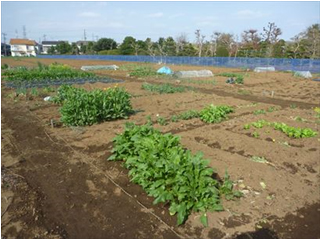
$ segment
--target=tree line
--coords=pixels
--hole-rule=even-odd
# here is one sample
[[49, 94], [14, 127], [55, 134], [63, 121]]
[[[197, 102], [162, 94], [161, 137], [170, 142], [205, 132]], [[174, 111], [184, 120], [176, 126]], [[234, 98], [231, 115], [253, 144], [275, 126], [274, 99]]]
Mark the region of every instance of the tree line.
[[195, 32], [195, 40], [192, 42], [189, 41], [186, 34], [182, 33], [174, 39], [173, 37], [161, 38], [154, 42], [149, 37], [145, 41], [137, 40], [131, 36], [125, 37], [122, 43], [118, 44], [113, 38], [102, 38], [95, 42], [90, 41], [78, 47], [75, 43], [70, 44], [66, 42], [59, 43], [56, 47], [52, 47], [48, 52], [50, 54], [58, 53], [59, 54], [90, 54], [113, 55], [134, 55], [165, 56], [187, 56], [210, 57], [251, 57], [274, 58], [297, 58], [320, 59], [320, 24], [314, 24], [296, 35], [287, 42], [281, 38], [282, 31], [274, 22], [269, 22], [260, 33], [257, 29], [250, 29], [244, 30], [240, 36], [233, 34], [215, 31], [209, 36], [204, 36], [199, 28]]

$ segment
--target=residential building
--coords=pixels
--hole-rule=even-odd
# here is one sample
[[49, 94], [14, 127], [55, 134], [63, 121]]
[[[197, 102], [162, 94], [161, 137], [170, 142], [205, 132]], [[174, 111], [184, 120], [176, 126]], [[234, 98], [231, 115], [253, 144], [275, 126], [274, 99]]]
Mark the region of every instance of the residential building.
[[38, 45], [34, 40], [22, 39], [10, 39], [11, 53], [12, 56], [36, 56], [36, 55], [38, 52]]
[[52, 47], [56, 47], [59, 43], [66, 42], [64, 41], [42, 41], [42, 52], [40, 53], [44, 54], [48, 54], [48, 50]]

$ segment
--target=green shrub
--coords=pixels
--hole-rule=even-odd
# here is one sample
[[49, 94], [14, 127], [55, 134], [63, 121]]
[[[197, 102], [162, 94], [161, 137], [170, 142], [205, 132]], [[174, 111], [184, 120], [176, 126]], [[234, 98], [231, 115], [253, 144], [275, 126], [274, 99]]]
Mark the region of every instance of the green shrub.
[[130, 100], [130, 95], [122, 88], [115, 87], [107, 89], [106, 91], [100, 90], [87, 91], [83, 89], [76, 88], [69, 86], [63, 86], [58, 89], [58, 95], [54, 98], [54, 102], [58, 103], [62, 103], [62, 107], [60, 108], [61, 120], [65, 125], [72, 126], [77, 126], [90, 125], [104, 121], [113, 120], [121, 118], [126, 118], [132, 111]]
[[212, 104], [208, 106], [201, 110], [200, 115], [201, 120], [208, 123], [218, 123], [226, 119], [227, 119], [227, 114], [231, 113], [234, 111], [232, 107], [223, 105], [221, 106], [215, 106]]
[[223, 209], [220, 198], [221, 194], [225, 194], [232, 198], [241, 196], [240, 192], [232, 192], [233, 185], [228, 177], [226, 184], [221, 185], [218, 181], [212, 178], [214, 170], [208, 167], [208, 161], [204, 160], [202, 152], [194, 155], [188, 150], [184, 149], [180, 142], [180, 138], [171, 134], [163, 134], [149, 125], [137, 126], [133, 124], [127, 124], [125, 131], [114, 138], [114, 147], [112, 151], [113, 155], [107, 160], [124, 160], [124, 166], [129, 170], [129, 174], [131, 181], [139, 185], [151, 196], [155, 198], [154, 205], [161, 202], [169, 204], [169, 211], [171, 216], [177, 214], [177, 224], [179, 225], [184, 223], [192, 211], [197, 212], [202, 212], [201, 222], [207, 226], [206, 210], [218, 211], [222, 211]]

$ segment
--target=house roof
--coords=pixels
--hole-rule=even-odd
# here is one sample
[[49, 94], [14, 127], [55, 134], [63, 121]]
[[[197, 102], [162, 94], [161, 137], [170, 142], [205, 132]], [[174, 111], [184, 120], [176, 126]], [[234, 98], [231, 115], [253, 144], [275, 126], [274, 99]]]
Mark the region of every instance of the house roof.
[[10, 39], [10, 44], [13, 45], [30, 45], [35, 46], [36, 44], [37, 43], [33, 40], [23, 39]]

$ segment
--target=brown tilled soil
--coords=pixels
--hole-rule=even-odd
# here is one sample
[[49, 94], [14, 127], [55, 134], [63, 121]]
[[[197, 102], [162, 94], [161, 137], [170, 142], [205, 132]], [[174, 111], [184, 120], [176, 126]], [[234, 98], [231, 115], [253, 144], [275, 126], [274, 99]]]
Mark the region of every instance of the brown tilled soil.
[[[15, 90], [6, 88], [2, 82], [1, 151], [1, 187], [2, 238], [320, 238], [320, 131], [319, 120], [313, 108], [319, 107], [320, 93], [320, 82], [295, 78], [289, 73], [247, 73], [242, 86], [227, 85], [224, 77], [217, 76], [204, 80], [215, 80], [215, 84], [188, 81], [184, 80], [176, 84], [194, 87], [194, 91], [164, 95], [152, 94], [141, 89], [142, 82], [160, 83], [174, 81], [166, 78], [128, 78], [128, 70], [112, 71], [97, 71], [98, 74], [125, 80], [120, 86], [124, 86], [133, 96], [132, 105], [137, 112], [128, 119], [102, 123], [87, 127], [76, 127], [70, 128], [55, 124], [51, 127], [51, 121], [59, 123], [59, 106], [43, 101], [44, 95], [34, 96], [14, 96]], [[112, 138], [122, 132], [125, 122], [132, 121], [138, 124], [146, 123], [146, 116], [151, 116], [157, 129], [179, 135], [184, 146], [194, 152], [201, 151], [221, 178], [227, 170], [235, 184], [235, 188], [243, 191], [244, 197], [235, 201], [223, 201], [225, 211], [208, 213], [209, 227], [204, 228], [200, 222], [200, 214], [192, 213], [184, 225], [176, 227], [176, 216], [170, 216], [166, 205], [152, 205], [153, 199], [145, 194], [140, 186], [131, 183], [121, 163], [107, 161], [112, 145]], [[156, 115], [169, 119], [173, 115], [192, 109], [199, 110], [211, 103], [219, 105], [226, 104], [234, 106], [235, 112], [230, 115], [228, 120], [218, 124], [206, 124], [198, 119], [174, 122], [162, 127], [156, 121]], [[268, 127], [257, 130], [258, 137], [251, 136], [255, 129], [245, 130], [243, 125], [261, 119], [269, 121], [284, 122], [291, 126], [311, 128], [319, 133], [315, 138], [293, 139]], [[57, 61], [79, 68], [83, 65], [110, 64], [133, 67], [133, 63], [76, 60], [20, 59], [6, 58], [1, 61], [11, 66], [35, 66], [38, 60], [46, 64]], [[88, 89], [112, 87], [116, 84], [94, 83], [79, 86]], [[210, 67], [214, 74], [225, 72], [242, 72], [238, 69], [227, 69]], [[253, 115], [254, 110], [271, 108], [277, 109], [262, 115]], [[170, 66], [174, 70], [203, 69], [206, 67]], [[269, 163], [251, 162], [252, 156], [264, 157]], [[156, 69], [161, 66], [150, 65]]]

